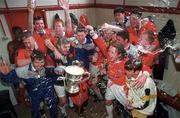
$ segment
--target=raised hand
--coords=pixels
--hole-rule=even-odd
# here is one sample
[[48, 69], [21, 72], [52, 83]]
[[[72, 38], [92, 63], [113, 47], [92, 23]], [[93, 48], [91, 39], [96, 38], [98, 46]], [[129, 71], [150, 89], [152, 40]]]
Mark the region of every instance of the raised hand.
[[144, 85], [149, 74], [145, 73], [146, 74], [143, 74], [137, 78], [135, 82], [135, 86], [138, 88], [142, 88]]
[[62, 55], [57, 49], [55, 50], [54, 51], [55, 59], [61, 59]]
[[45, 39], [45, 44], [48, 48], [54, 52], [55, 58], [56, 59], [60, 59], [61, 58], [61, 54], [60, 53], [52, 43], [53, 42], [51, 42], [49, 37], [45, 35], [44, 37]]
[[60, 7], [64, 9], [65, 10], [69, 9], [69, 0], [59, 0]]
[[5, 74], [3, 75], [7, 75], [10, 71], [10, 68], [6, 62], [2, 62], [4, 63], [0, 63], [0, 73]]
[[57, 63], [57, 66], [54, 71], [56, 71], [54, 72], [58, 75], [64, 75], [66, 66], [64, 66], [60, 64], [58, 65]]
[[30, 11], [34, 11], [36, 3], [36, 0], [28, 0], [27, 5], [28, 10]]
[[132, 102], [133, 101], [127, 100], [126, 103], [126, 108], [129, 109], [133, 109]]
[[34, 26], [33, 28], [34, 24], [33, 26], [33, 20], [34, 12], [36, 4], [36, 0], [28, 0], [27, 3], [27, 8], [29, 13], [28, 14], [28, 30], [32, 32], [33, 34], [33, 32]]

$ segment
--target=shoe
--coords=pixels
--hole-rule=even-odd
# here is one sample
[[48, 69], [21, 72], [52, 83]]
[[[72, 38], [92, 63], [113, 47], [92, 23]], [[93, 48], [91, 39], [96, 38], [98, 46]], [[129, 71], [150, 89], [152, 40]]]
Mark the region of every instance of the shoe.
[[75, 107], [73, 106], [68, 106], [69, 109], [74, 110]]
[[83, 118], [84, 117], [83, 113], [80, 113], [79, 116], [79, 118]]
[[40, 112], [41, 118], [46, 118], [46, 114], [44, 113], [46, 113], [44, 109], [40, 109]]
[[42, 115], [41, 114], [41, 118], [47, 118], [46, 114]]
[[68, 106], [70, 108], [74, 108], [74, 104], [73, 103], [69, 103]]
[[61, 116], [61, 118], [67, 118], [67, 113], [62, 113]]

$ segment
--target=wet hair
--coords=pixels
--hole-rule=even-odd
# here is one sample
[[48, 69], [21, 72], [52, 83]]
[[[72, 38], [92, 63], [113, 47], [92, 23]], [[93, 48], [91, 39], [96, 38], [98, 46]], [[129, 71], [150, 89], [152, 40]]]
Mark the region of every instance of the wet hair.
[[84, 27], [78, 26], [76, 30], [76, 33], [81, 32], [82, 32], [86, 33], [87, 31]]
[[22, 34], [22, 40], [26, 40], [25, 39], [30, 37], [34, 35], [29, 31], [28, 30], [24, 30]]
[[142, 60], [143, 59], [137, 58], [135, 59], [130, 59], [126, 62], [124, 66], [126, 70], [133, 70], [134, 72], [138, 70], [140, 70], [138, 71], [142, 70], [142, 65], [143, 67]]
[[123, 59], [127, 56], [127, 54], [125, 50], [123, 45], [122, 44], [118, 44], [114, 42], [115, 43], [110, 44], [109, 48], [111, 46], [116, 48], [118, 52], [118, 54], [122, 55], [118, 58]]
[[118, 32], [117, 33], [116, 35], [123, 38], [125, 41], [127, 38], [129, 43], [129, 32], [127, 30], [123, 30]]
[[83, 61], [75, 60], [72, 62], [72, 65], [74, 65], [84, 68], [84, 66], [85, 66]]
[[123, 7], [116, 7], [114, 10], [114, 15], [117, 13], [125, 13], [125, 11]]
[[56, 21], [57, 22], [61, 22], [63, 27], [64, 25], [64, 23], [62, 19], [60, 19], [59, 15], [56, 13], [54, 17], [53, 26], [54, 28], [55, 26]]
[[62, 38], [58, 38], [58, 40], [56, 44], [57, 45], [69, 44], [70, 42], [67, 38], [63, 37]]
[[55, 23], [59, 22], [63, 24], [61, 25], [64, 26], [64, 23], [62, 19], [55, 19], [53, 25], [53, 27], [55, 27]]
[[155, 37], [154, 32], [150, 30], [147, 30], [141, 33], [144, 34], [148, 35], [148, 40], [150, 43], [154, 42]]
[[139, 19], [142, 15], [142, 11], [141, 13], [140, 10], [136, 8], [132, 10], [131, 15], [133, 14], [137, 16]]
[[23, 38], [22, 37], [22, 35], [23, 31], [21, 27], [19, 26], [15, 26], [13, 27], [12, 28], [12, 32], [14, 36], [15, 40]]
[[19, 26], [16, 26], [12, 27], [12, 33], [15, 35], [19, 34], [23, 32], [22, 28]]
[[97, 54], [99, 53], [96, 51], [94, 51], [91, 53], [90, 54], [88, 57], [91, 62], [93, 57], [96, 53]]
[[37, 50], [33, 50], [32, 54], [31, 55], [31, 61], [34, 61], [35, 59], [40, 60], [44, 60], [45, 56], [41, 51]]
[[33, 24], [35, 24], [35, 22], [39, 20], [43, 20], [44, 19], [40, 16], [35, 16], [33, 19]]

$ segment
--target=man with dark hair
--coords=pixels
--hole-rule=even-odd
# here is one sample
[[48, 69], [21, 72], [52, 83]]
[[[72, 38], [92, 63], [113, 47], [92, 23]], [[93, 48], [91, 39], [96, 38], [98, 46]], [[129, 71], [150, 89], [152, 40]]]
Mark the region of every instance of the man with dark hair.
[[89, 63], [90, 61], [88, 57], [95, 51], [95, 44], [94, 44], [92, 39], [88, 34], [88, 33], [86, 29], [82, 27], [78, 27], [76, 32], [77, 38], [79, 42], [79, 43], [76, 49], [75, 48], [76, 55], [76, 59], [83, 62], [85, 66], [85, 70], [86, 68], [88, 71], [89, 67]]
[[[37, 50], [33, 50], [32, 54], [31, 55], [31, 63], [27, 65], [22, 67], [16, 68], [14, 70], [10, 71], [10, 69], [6, 63], [0, 64], [0, 77], [4, 80], [10, 82], [14, 82], [23, 79], [24, 82], [26, 83], [29, 95], [31, 100], [32, 106], [32, 118], [40, 118], [40, 111], [39, 113], [40, 106], [40, 102], [43, 100], [45, 100], [49, 108], [49, 110], [51, 118], [57, 118], [57, 117], [56, 98], [54, 94], [54, 88], [53, 86], [56, 79], [56, 77], [55, 76], [51, 77], [48, 73], [48, 76], [44, 67], [45, 62], [44, 59], [44, 54], [41, 52]], [[53, 72], [52, 75], [54, 75]]]
[[[142, 68], [143, 68], [143, 64], [141, 59], [131, 59], [127, 61], [124, 66], [126, 71], [126, 83], [129, 89], [128, 90], [128, 101], [126, 105], [131, 111], [133, 118], [145, 118], [149, 115], [153, 115], [153, 112], [156, 106], [156, 102], [157, 96], [156, 86], [154, 82], [150, 76], [150, 75], [147, 71], [143, 71]], [[144, 74], [148, 75], [148, 76], [145, 82], [143, 87], [142, 88], [138, 88], [135, 83], [135, 82], [138, 77], [143, 75]]]
[[47, 50], [48, 48], [45, 43], [46, 39], [50, 39], [48, 40], [53, 41], [54, 39], [52, 35], [51, 36], [52, 30], [48, 29], [45, 29], [45, 25], [42, 17], [38, 16], [36, 18], [35, 16], [33, 21], [34, 25], [34, 30], [33, 35], [37, 43], [39, 50], [43, 52], [45, 55], [47, 52]]
[[132, 45], [129, 41], [129, 32], [126, 30], [122, 30], [124, 31], [117, 32], [116, 37], [116, 42], [122, 44], [123, 45], [125, 50], [126, 50], [128, 58], [137, 58], [138, 56], [138, 52], [136, 46]]
[[114, 17], [115, 21], [114, 21], [110, 24], [117, 26], [122, 27], [120, 28], [125, 28], [125, 11], [123, 7], [118, 7], [114, 9]]
[[133, 14], [140, 18], [141, 18], [142, 14], [142, 12], [140, 12], [140, 10], [136, 8], [132, 10], [131, 15]]
[[114, 15], [117, 13], [122, 13], [120, 12], [124, 13], [125, 12], [123, 7], [116, 7], [114, 10]]
[[7, 48], [8, 50], [10, 63], [13, 64], [15, 63], [15, 56], [16, 52], [19, 48], [23, 47], [21, 39], [22, 33], [23, 32], [21, 27], [17, 26], [13, 26], [15, 27], [12, 27], [13, 38], [14, 39], [7, 44]]

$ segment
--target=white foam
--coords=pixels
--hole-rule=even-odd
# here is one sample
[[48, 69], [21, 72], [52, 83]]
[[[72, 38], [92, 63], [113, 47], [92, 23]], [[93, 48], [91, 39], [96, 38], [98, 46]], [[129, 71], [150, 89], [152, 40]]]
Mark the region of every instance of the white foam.
[[67, 66], [65, 69], [66, 72], [72, 75], [82, 75], [84, 73], [84, 69], [78, 66], [74, 65], [70, 66]]

